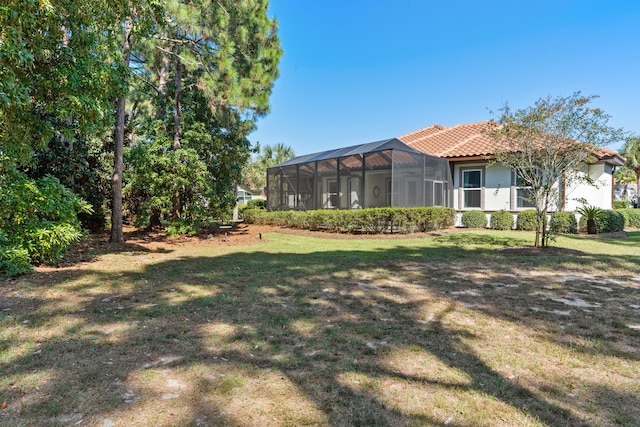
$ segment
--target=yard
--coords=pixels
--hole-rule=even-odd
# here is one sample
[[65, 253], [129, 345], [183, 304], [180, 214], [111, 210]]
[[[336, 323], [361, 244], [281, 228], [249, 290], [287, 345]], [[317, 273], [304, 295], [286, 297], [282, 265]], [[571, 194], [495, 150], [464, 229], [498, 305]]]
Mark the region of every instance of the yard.
[[174, 426], [427, 425], [472, 426], [640, 426], [640, 232], [630, 232], [626, 238], [559, 237], [551, 250], [541, 253], [530, 250], [533, 234], [521, 232], [474, 231], [382, 238], [286, 232], [247, 226], [205, 239], [169, 239], [159, 235], [130, 236], [128, 245], [116, 248], [98, 238], [75, 249], [70, 265], [39, 268], [36, 273], [0, 283], [0, 425]]

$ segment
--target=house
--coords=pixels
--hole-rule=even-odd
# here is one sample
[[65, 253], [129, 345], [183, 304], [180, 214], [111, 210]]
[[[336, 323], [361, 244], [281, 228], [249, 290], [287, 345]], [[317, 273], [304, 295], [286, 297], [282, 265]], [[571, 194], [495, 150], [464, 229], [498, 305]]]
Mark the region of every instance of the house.
[[447, 159], [426, 154], [408, 146], [395, 138], [384, 140], [296, 157], [267, 170], [267, 209], [274, 210], [351, 209], [392, 206], [416, 207], [423, 206], [453, 206], [451, 173]]
[[[387, 206], [413, 207], [418, 206], [450, 206], [460, 213], [469, 210], [481, 210], [489, 214], [502, 209], [515, 213], [533, 207], [528, 199], [529, 190], [510, 168], [490, 160], [496, 143], [489, 133], [499, 124], [489, 121], [449, 126], [435, 124], [395, 138], [296, 157], [267, 170], [267, 207], [271, 210], [300, 209], [350, 209]], [[615, 151], [599, 148], [593, 151], [595, 162], [584, 165], [581, 172], [590, 177], [597, 186], [584, 184], [560, 185], [561, 195], [559, 210], [575, 211], [581, 204], [580, 200], [586, 200], [588, 204], [605, 209], [613, 208], [614, 190], [613, 171], [624, 164], [624, 159]]]
[[[533, 207], [527, 196], [528, 188], [522, 184], [514, 172], [506, 166], [490, 161], [496, 144], [489, 133], [499, 125], [491, 121], [454, 125], [452, 128], [435, 124], [397, 138], [412, 148], [430, 155], [445, 158], [450, 162], [453, 185], [453, 208], [460, 212], [476, 209], [489, 213], [504, 209], [513, 213]], [[583, 165], [581, 172], [590, 177], [596, 185], [578, 184], [559, 186], [561, 197], [559, 210], [574, 211], [582, 204], [580, 200], [586, 200], [588, 204], [605, 209], [613, 208], [614, 190], [613, 174], [615, 167], [624, 165], [624, 159], [614, 151], [601, 148], [593, 149], [595, 162]]]
[[253, 199], [253, 193], [248, 189], [242, 186], [238, 185], [236, 185], [236, 204], [239, 205], [247, 204], [248, 201]]

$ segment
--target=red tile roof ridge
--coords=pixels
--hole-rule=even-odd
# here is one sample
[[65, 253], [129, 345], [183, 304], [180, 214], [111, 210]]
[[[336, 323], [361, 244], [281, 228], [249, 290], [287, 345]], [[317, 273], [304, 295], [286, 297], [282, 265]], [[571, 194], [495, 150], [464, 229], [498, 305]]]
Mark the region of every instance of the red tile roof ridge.
[[[447, 130], [449, 127], [438, 124], [433, 124], [422, 128], [405, 134], [396, 138], [403, 140], [402, 138], [411, 137], [411, 136], [416, 137], [416, 141], [424, 137], [429, 136], [435, 135]], [[419, 135], [426, 132], [429, 132], [428, 135]], [[435, 129], [437, 132], [430, 132], [431, 129]]]

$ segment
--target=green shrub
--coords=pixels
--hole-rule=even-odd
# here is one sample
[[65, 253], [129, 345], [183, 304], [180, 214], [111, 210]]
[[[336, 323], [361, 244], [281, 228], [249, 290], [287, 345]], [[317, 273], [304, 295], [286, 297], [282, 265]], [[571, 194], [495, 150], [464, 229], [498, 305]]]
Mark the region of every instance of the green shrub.
[[614, 209], [628, 209], [630, 206], [630, 202], [627, 200], [615, 200], [614, 203]]
[[55, 262], [62, 258], [70, 245], [82, 236], [81, 226], [77, 216], [81, 212], [92, 213], [92, 207], [59, 183], [55, 177], [47, 176], [35, 181], [17, 170], [6, 170], [0, 177], [0, 233], [2, 237], [0, 241], [0, 269], [7, 275], [19, 274], [29, 270], [25, 263], [27, 259], [30, 264], [37, 264], [43, 262]]
[[630, 208], [625, 209], [620, 209], [616, 210], [625, 217], [625, 229], [630, 228], [640, 228], [640, 209]]
[[574, 214], [570, 212], [554, 212], [551, 216], [550, 222], [549, 226], [551, 231], [555, 233], [568, 234], [573, 234], [577, 233], [578, 229], [578, 225]]
[[514, 219], [513, 215], [509, 212], [505, 210], [502, 210], [495, 212], [491, 215], [490, 222], [490, 228], [497, 230], [511, 230], [513, 226]]
[[18, 247], [11, 247], [7, 248], [0, 246], [0, 271], [9, 277], [24, 274], [32, 271], [32, 267], [30, 263], [30, 259], [28, 251], [26, 249]]
[[[614, 210], [601, 210], [600, 215], [595, 219], [596, 225], [596, 233], [609, 233], [623, 231], [625, 226], [625, 216], [620, 211]], [[586, 230], [587, 217], [583, 215], [578, 222], [580, 230]]]
[[475, 210], [467, 211], [462, 214], [461, 220], [464, 227], [471, 228], [485, 228], [487, 225], [487, 219], [486, 215], [483, 211]]
[[247, 207], [252, 209], [256, 208], [261, 209], [266, 209], [266, 200], [260, 199], [252, 199], [247, 202]]
[[518, 213], [516, 223], [516, 230], [535, 231], [536, 229], [536, 220], [537, 214], [536, 210], [530, 209], [528, 210], [522, 211]]
[[170, 235], [183, 235], [192, 236], [196, 235], [200, 233], [201, 228], [199, 224], [193, 221], [189, 220], [178, 220], [170, 223], [166, 228], [167, 233]]

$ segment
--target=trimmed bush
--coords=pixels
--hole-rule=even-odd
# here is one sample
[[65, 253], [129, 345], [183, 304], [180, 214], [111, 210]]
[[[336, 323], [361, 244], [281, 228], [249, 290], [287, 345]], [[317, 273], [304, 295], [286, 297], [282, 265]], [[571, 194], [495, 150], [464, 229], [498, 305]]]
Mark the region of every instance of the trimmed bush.
[[509, 212], [505, 210], [502, 210], [495, 212], [491, 215], [490, 222], [490, 228], [497, 230], [511, 230], [513, 226], [514, 219], [513, 215]]
[[630, 228], [640, 228], [640, 209], [630, 208], [625, 209], [618, 209], [617, 211], [625, 217], [625, 229]]
[[253, 209], [254, 208], [262, 209], [266, 209], [266, 200], [262, 199], [253, 199], [248, 201], [247, 202], [247, 208]]
[[576, 219], [575, 214], [571, 212], [554, 212], [551, 216], [550, 222], [549, 226], [551, 231], [555, 233], [568, 234], [574, 234], [578, 232], [578, 225]]
[[486, 214], [482, 211], [476, 210], [471, 211], [467, 211], [462, 214], [461, 222], [464, 227], [471, 228], [485, 228], [487, 225], [487, 219]]
[[455, 210], [448, 208], [436, 207], [414, 208], [372, 208], [353, 210], [323, 210], [301, 211], [276, 211], [270, 212], [258, 209], [244, 209], [245, 222], [249, 223], [316, 230], [322, 230], [355, 233], [381, 233], [387, 231], [396, 232], [429, 231], [454, 226]]
[[[614, 210], [603, 210], [600, 215], [596, 220], [596, 233], [609, 233], [623, 231], [625, 226], [625, 216], [620, 211]], [[586, 226], [587, 218], [582, 215], [578, 223], [580, 230], [586, 230]]]
[[537, 212], [533, 208], [528, 210], [522, 211], [518, 213], [516, 223], [516, 230], [532, 231], [536, 231], [536, 220]]
[[630, 202], [627, 200], [615, 200], [614, 203], [614, 209], [626, 209], [630, 207]]

